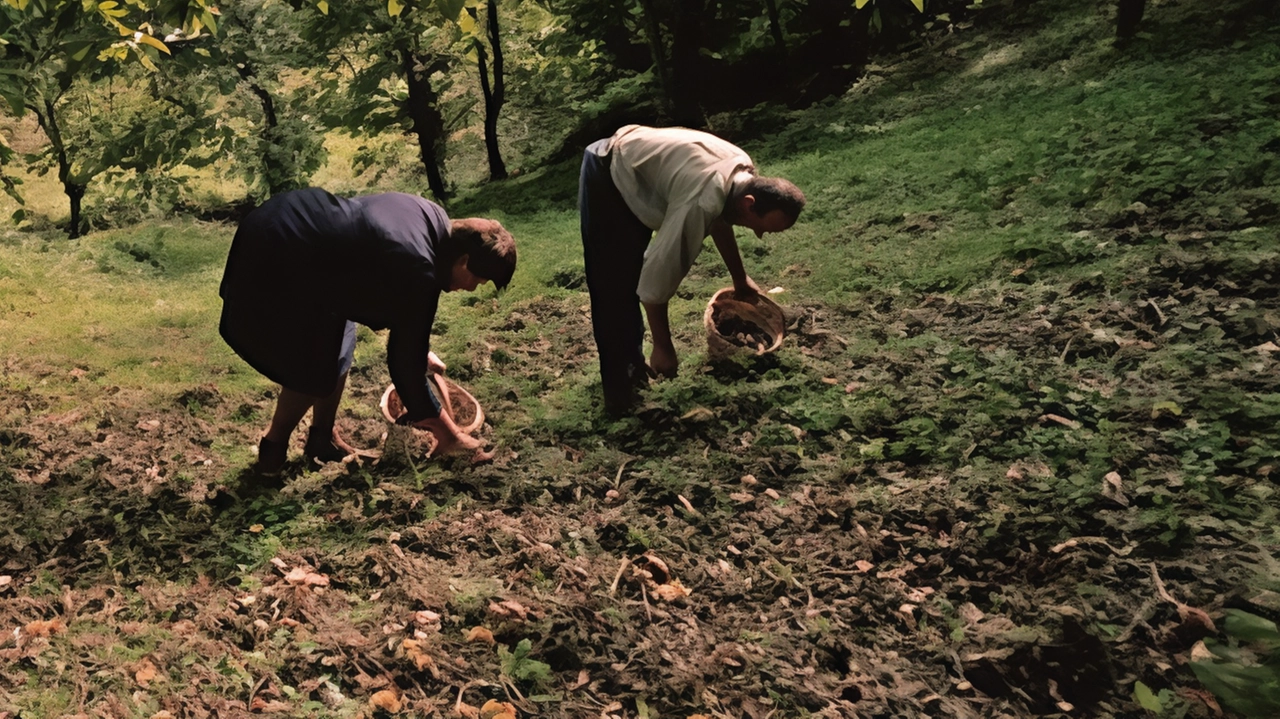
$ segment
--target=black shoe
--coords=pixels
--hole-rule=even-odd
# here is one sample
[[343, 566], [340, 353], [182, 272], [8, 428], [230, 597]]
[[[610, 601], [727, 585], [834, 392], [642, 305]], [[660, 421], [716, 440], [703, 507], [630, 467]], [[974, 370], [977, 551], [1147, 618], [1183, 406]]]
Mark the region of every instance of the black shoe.
[[614, 419], [629, 415], [637, 403], [637, 395], [634, 387], [628, 383], [620, 386], [604, 386], [605, 412]]
[[254, 471], [261, 475], [269, 477], [279, 476], [287, 460], [288, 442], [276, 442], [263, 437], [260, 441], [258, 449], [258, 459], [254, 466]]

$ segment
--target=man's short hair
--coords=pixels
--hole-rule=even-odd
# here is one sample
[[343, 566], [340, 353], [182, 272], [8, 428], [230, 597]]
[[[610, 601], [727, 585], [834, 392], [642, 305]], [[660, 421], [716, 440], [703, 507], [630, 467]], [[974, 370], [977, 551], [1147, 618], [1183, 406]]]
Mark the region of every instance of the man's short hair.
[[484, 218], [451, 219], [451, 231], [449, 245], [452, 251], [448, 253], [455, 260], [463, 255], [468, 255], [467, 269], [476, 275], [493, 282], [498, 289], [504, 289], [509, 283], [515, 271], [517, 260], [516, 247], [513, 237], [498, 221]]
[[799, 188], [786, 179], [775, 177], [752, 176], [747, 182], [742, 193], [754, 196], [752, 212], [758, 216], [762, 216], [779, 209], [794, 222], [798, 217], [806, 202], [806, 198]]

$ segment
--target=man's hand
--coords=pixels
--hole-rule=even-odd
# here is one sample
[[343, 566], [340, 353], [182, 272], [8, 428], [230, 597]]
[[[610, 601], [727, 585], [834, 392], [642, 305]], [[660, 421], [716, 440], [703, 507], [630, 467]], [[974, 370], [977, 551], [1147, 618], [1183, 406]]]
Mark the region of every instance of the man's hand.
[[428, 372], [436, 374], [442, 374], [446, 371], [447, 367], [434, 352], [429, 351], [428, 358]]
[[650, 356], [650, 368], [661, 377], [672, 378], [676, 376], [678, 369], [678, 358], [673, 346], [669, 343], [656, 343]]
[[761, 291], [758, 285], [748, 276], [744, 275], [742, 282], [735, 282], [733, 296], [737, 300], [754, 304], [760, 295]]

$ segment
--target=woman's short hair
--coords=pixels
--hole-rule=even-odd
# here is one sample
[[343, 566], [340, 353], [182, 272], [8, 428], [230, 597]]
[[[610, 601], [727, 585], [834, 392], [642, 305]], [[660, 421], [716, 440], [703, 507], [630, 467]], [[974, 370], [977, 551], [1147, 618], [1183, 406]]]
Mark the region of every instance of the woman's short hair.
[[788, 180], [776, 177], [752, 176], [741, 193], [753, 195], [755, 201], [751, 210], [758, 216], [763, 216], [774, 210], [780, 210], [794, 222], [798, 217], [806, 202], [806, 198], [800, 189]]
[[504, 289], [509, 283], [515, 271], [517, 260], [515, 242], [509, 232], [497, 221], [484, 218], [451, 219], [451, 232], [449, 240], [450, 256], [454, 258], [468, 255], [467, 269], [477, 276], [492, 281], [497, 288]]

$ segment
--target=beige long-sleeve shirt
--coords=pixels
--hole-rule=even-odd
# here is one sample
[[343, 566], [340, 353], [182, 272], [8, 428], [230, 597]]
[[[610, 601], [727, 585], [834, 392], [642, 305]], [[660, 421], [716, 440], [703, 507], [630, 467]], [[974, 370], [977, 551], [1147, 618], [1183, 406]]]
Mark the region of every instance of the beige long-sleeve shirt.
[[665, 303], [670, 299], [700, 253], [713, 221], [722, 215], [735, 183], [746, 181], [753, 169], [751, 158], [736, 146], [711, 134], [684, 128], [654, 128], [629, 124], [618, 130], [611, 139], [609, 147], [611, 177], [631, 211], [656, 234], [647, 249], [637, 292], [642, 303]]

